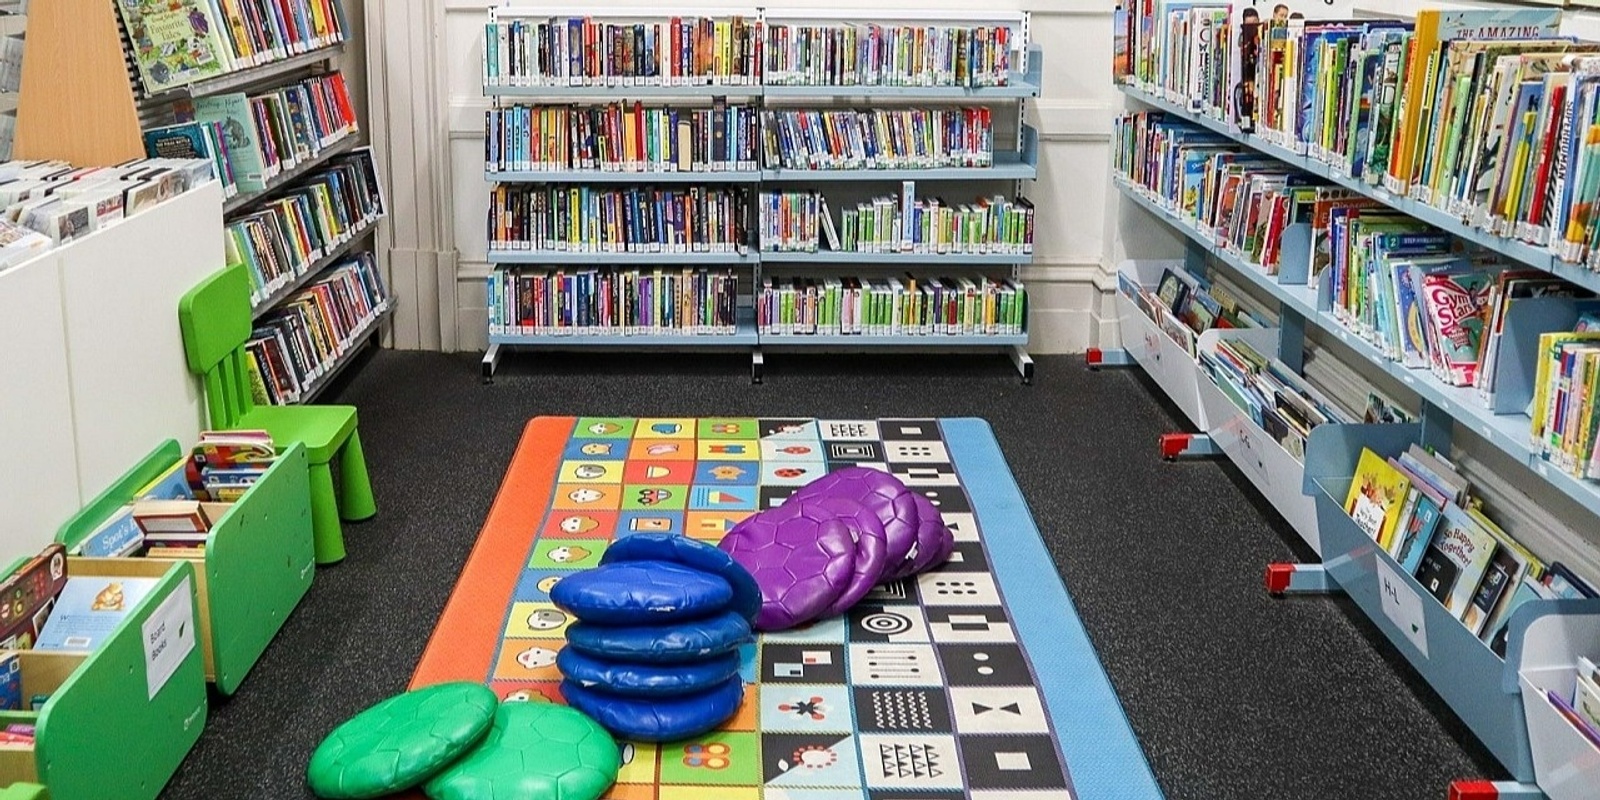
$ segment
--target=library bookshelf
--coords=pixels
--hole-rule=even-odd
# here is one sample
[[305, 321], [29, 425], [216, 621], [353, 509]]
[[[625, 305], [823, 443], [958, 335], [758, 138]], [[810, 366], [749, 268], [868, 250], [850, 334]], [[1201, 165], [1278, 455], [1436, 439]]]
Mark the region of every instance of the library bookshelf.
[[[740, 213], [753, 234], [757, 192], [802, 187], [855, 198], [899, 190], [903, 181], [953, 194], [1006, 191], [1020, 198], [1025, 183], [1037, 178], [1038, 133], [1025, 123], [1025, 102], [1040, 95], [1043, 55], [1029, 40], [1029, 13], [1005, 11], [771, 9], [754, 7], [705, 9], [609, 9], [593, 16], [596, 23], [652, 23], [676, 16], [738, 17], [763, 25], [825, 26], [871, 22], [883, 25], [1002, 27], [1009, 32], [1010, 68], [1002, 85], [790, 85], [758, 76], [736, 76], [723, 83], [629, 80], [573, 79], [571, 85], [505, 85], [512, 81], [488, 72], [493, 43], [485, 35], [483, 94], [496, 109], [533, 104], [677, 103], [686, 108], [745, 103], [761, 110], [891, 109], [913, 104], [994, 108], [994, 155], [988, 166], [915, 168], [785, 169], [760, 164], [725, 170], [554, 169], [505, 170], [486, 163], [484, 180], [492, 186], [507, 184], [542, 186], [594, 185], [602, 189], [634, 185], [683, 190], [692, 187], [744, 187], [751, 201]], [[889, 334], [776, 333], [763, 330], [754, 313], [770, 265], [783, 269], [784, 277], [897, 276], [916, 270], [930, 275], [971, 274], [1017, 279], [1032, 253], [855, 252], [821, 248], [811, 251], [765, 251], [749, 240], [729, 252], [580, 252], [523, 250], [488, 247], [487, 261], [496, 272], [513, 267], [576, 270], [601, 267], [733, 269], [738, 276], [738, 309], [736, 323], [712, 334], [650, 329], [636, 332], [574, 330], [534, 335], [508, 331], [496, 321], [496, 302], [505, 288], [490, 277], [490, 329], [482, 366], [484, 381], [491, 381], [503, 353], [510, 348], [572, 349], [585, 348], [749, 351], [753, 382], [762, 381], [765, 348], [788, 352], [894, 349], [900, 351], [996, 350], [1008, 353], [1025, 383], [1032, 379], [1025, 322], [1021, 333]], [[490, 6], [486, 31], [520, 23], [531, 25], [564, 17], [587, 17], [587, 10]]]

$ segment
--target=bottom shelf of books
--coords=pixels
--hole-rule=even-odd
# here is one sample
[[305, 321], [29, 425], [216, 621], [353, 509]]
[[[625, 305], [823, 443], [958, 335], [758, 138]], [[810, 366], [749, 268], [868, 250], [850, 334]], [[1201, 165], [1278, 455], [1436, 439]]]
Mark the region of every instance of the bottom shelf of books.
[[1537, 783], [1551, 800], [1584, 800], [1593, 796], [1595, 786], [1600, 786], [1600, 666], [1600, 613], [1541, 616], [1528, 624], [1521, 653], [1520, 678]]
[[196, 645], [195, 570], [186, 562], [167, 563], [147, 576], [133, 578], [101, 571], [94, 562], [68, 558], [62, 546], [53, 544], [35, 558], [22, 560], [12, 569], [1, 588], [7, 601], [28, 609], [6, 636], [10, 650], [0, 651], [0, 742], [0, 784], [41, 783], [55, 800], [153, 800], [198, 739], [206, 721], [207, 702], [200, 649]]
[[376, 333], [396, 302], [385, 289], [373, 253], [364, 251], [333, 265], [302, 290], [259, 319], [245, 348], [255, 403], [280, 405], [310, 402], [349, 362], [352, 356]]
[[1119, 290], [1117, 300], [1122, 341], [1126, 350], [1200, 432], [1207, 431], [1207, 422], [1199, 398], [1198, 382], [1201, 376], [1195, 358], [1185, 345], [1193, 342], [1195, 334], [1169, 311], [1171, 304], [1153, 301], [1178, 291], [1176, 285], [1164, 284], [1163, 277], [1183, 268], [1183, 260], [1127, 260], [1118, 266]]
[[1397, 648], [1516, 780], [1532, 782], [1535, 773], [1516, 660], [1505, 655], [1520, 652], [1529, 621], [1546, 614], [1600, 614], [1600, 600], [1559, 562], [1547, 566], [1493, 523], [1470, 495], [1468, 484], [1449, 463], [1420, 446], [1420, 424], [1382, 424], [1378, 425], [1325, 425], [1312, 430], [1307, 449], [1305, 492], [1315, 497], [1326, 573]]
[[198, 625], [204, 675], [224, 696], [233, 694], [309, 588], [314, 570], [307, 455], [301, 443], [293, 443], [279, 452], [264, 432], [204, 432], [199, 444], [186, 453], [175, 440], [167, 440], [64, 525], [56, 538], [100, 574], [134, 577], [155, 577], [180, 561], [193, 564], [199, 611]]

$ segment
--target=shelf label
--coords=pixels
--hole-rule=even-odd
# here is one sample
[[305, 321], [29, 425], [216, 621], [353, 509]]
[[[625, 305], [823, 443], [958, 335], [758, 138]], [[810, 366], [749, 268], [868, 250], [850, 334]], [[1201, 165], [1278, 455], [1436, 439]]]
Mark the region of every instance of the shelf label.
[[148, 698], [153, 699], [170, 679], [195, 646], [196, 638], [191, 579], [186, 577], [160, 604], [143, 624], [141, 630], [144, 649]]
[[1378, 589], [1384, 613], [1393, 624], [1412, 642], [1425, 658], [1429, 657], [1424, 611], [1421, 599], [1385, 561], [1375, 556], [1375, 564]]

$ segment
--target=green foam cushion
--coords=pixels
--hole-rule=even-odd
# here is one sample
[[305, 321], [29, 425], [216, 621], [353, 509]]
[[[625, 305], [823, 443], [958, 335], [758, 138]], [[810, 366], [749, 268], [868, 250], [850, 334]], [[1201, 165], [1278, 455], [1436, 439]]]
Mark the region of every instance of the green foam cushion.
[[596, 800], [614, 783], [620, 768], [620, 749], [610, 734], [591, 718], [568, 707], [544, 703], [506, 702], [499, 707], [490, 734], [473, 751], [426, 783], [425, 793], [434, 800]]
[[383, 701], [338, 726], [314, 751], [307, 772], [311, 789], [317, 796], [331, 800], [356, 800], [379, 797], [417, 786], [450, 764], [489, 733], [499, 702], [494, 692], [482, 684], [459, 682], [424, 687]]

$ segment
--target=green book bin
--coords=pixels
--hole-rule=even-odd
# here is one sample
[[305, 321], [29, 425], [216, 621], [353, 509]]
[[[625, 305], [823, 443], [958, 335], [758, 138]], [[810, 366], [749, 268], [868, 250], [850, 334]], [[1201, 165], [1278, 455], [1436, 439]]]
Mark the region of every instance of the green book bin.
[[[295, 442], [281, 451], [271, 468], [215, 523], [204, 548], [203, 560], [194, 558], [204, 676], [224, 695], [232, 695], [309, 588], [314, 571], [309, 475], [305, 448]], [[169, 439], [65, 524], [56, 539], [70, 549], [131, 500], [137, 491], [165, 472], [186, 455], [177, 442]], [[136, 558], [74, 559], [94, 563], [101, 572], [131, 577], [161, 575], [175, 560]]]
[[[207, 697], [198, 642], [194, 635], [196, 573], [189, 563], [166, 563], [155, 586], [92, 653], [19, 651], [23, 698], [48, 695], [38, 710], [0, 712], [0, 724], [27, 723], [36, 726], [33, 745], [7, 744], [0, 747], [0, 786], [24, 783], [42, 784], [52, 800], [154, 800], [198, 739], [206, 721]], [[68, 577], [99, 575], [95, 562], [68, 558]], [[187, 640], [186, 650], [176, 645]]]

